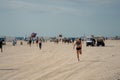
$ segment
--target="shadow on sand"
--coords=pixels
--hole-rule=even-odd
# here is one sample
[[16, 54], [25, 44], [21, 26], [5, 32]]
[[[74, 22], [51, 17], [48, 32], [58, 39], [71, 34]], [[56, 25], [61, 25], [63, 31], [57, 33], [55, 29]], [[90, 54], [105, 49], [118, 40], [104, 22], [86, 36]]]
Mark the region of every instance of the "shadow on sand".
[[2, 68], [4, 69], [0, 69], [0, 71], [10, 71], [17, 70], [19, 69], [14, 69], [10, 68], [6, 69], [8, 68]]
[[98, 60], [82, 60], [79, 62], [104, 62], [106, 61]]

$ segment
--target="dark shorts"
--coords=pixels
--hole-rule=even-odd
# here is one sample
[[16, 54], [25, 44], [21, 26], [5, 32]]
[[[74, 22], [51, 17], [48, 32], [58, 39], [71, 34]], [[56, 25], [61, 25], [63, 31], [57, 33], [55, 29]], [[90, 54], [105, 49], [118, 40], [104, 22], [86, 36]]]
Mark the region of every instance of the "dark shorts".
[[39, 46], [42, 46], [42, 43], [39, 43]]
[[81, 50], [81, 48], [76, 48], [76, 50]]

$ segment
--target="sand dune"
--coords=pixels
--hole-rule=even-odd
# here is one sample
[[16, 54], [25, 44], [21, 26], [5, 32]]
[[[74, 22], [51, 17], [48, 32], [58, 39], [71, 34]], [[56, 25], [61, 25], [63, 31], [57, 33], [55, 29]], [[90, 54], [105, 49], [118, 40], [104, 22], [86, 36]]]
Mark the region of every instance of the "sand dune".
[[16, 46], [12, 46], [11, 43], [7, 43], [7, 45], [3, 47], [3, 53], [0, 52], [0, 80], [120, 80], [120, 41], [111, 41], [109, 40], [105, 42], [107, 46], [103, 47], [87, 47], [85, 46], [85, 42], [83, 42], [83, 53], [80, 57], [81, 61], [79, 63], [77, 60], [76, 55], [76, 51], [77, 50], [73, 49], [73, 44], [61, 44], [63, 43], [57, 44], [48, 42], [44, 43], [43, 42], [43, 46], [42, 50], [38, 50], [40, 49], [34, 43], [31, 47], [25, 43], [23, 45], [19, 45], [19, 42]]

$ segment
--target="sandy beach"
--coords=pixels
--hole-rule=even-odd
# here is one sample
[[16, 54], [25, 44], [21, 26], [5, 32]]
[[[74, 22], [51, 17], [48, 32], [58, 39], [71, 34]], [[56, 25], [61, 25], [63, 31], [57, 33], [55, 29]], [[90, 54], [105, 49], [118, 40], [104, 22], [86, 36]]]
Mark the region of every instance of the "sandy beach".
[[80, 56], [80, 60], [78, 63], [76, 55], [76, 51], [77, 50], [73, 49], [73, 44], [63, 44], [61, 43], [57, 44], [50, 42], [43, 43], [43, 46], [41, 50], [40, 50], [36, 44], [32, 44], [31, 48], [25, 41], [22, 46], [18, 43], [16, 46], [12, 46], [12, 43], [7, 43], [7, 45], [5, 46], [3, 46], [3, 53], [0, 52], [0, 80], [120, 80], [120, 41], [114, 40], [107, 40], [106, 42], [105, 40], [106, 46], [104, 47], [86, 47], [86, 45], [84, 41], [83, 44], [83, 51], [82, 49], [83, 54]]

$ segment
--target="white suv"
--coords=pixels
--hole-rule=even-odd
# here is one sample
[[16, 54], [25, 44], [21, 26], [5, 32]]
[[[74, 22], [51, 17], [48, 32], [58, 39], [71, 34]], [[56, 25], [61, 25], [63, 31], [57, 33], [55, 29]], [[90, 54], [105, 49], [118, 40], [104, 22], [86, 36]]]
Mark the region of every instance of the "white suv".
[[86, 46], [95, 46], [96, 40], [93, 38], [87, 38], [86, 41]]

